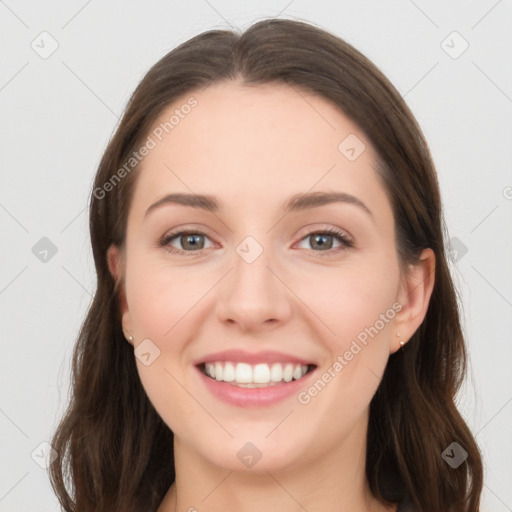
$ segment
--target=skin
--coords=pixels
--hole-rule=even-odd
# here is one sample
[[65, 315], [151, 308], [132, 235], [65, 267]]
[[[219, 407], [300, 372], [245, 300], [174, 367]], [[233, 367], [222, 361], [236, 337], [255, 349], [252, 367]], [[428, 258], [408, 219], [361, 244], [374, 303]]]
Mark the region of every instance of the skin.
[[[225, 82], [193, 94], [199, 104], [143, 159], [128, 217], [125, 251], [112, 246], [107, 253], [112, 276], [125, 279], [119, 295], [125, 336], [133, 335], [135, 348], [147, 338], [159, 348], [161, 354], [147, 367], [137, 358], [138, 371], [148, 397], [174, 435], [176, 478], [158, 512], [205, 510], [209, 512], [279, 510], [283, 512], [333, 510], [360, 512], [389, 510], [372, 497], [364, 474], [369, 404], [378, 387], [390, 355], [412, 336], [425, 317], [434, 282], [435, 256], [431, 249], [424, 249], [420, 261], [402, 280], [394, 241], [394, 221], [390, 203], [374, 169], [375, 154], [365, 134], [329, 101], [284, 85], [244, 86], [237, 82]], [[376, 322], [397, 300], [403, 307], [308, 404], [300, 404], [295, 395], [269, 407], [241, 408], [221, 402], [206, 389], [192, 364], [197, 358], [228, 348], [283, 351], [316, 362], [319, 376], [347, 351], [358, 334]], [[338, 191], [352, 194], [365, 203], [374, 216], [352, 204], [335, 203], [284, 215], [280, 205], [293, 194], [310, 191]], [[187, 206], [167, 204], [144, 216], [148, 207], [170, 192], [216, 195], [223, 206], [216, 214]], [[198, 240], [201, 250], [187, 247], [187, 237], [176, 237], [170, 244], [187, 254], [173, 254], [157, 244], [164, 235], [181, 226], [206, 234]], [[356, 246], [347, 249], [327, 234], [330, 256], [315, 244], [315, 237], [306, 236], [326, 228], [338, 228], [349, 234]], [[349, 161], [337, 148], [346, 135], [355, 134], [367, 147], [355, 161]], [[250, 234], [264, 251], [250, 264], [238, 255], [236, 247]], [[244, 466], [236, 455], [249, 440], [263, 455], [251, 469]], [[165, 109], [156, 125], [168, 118], [192, 93]]]

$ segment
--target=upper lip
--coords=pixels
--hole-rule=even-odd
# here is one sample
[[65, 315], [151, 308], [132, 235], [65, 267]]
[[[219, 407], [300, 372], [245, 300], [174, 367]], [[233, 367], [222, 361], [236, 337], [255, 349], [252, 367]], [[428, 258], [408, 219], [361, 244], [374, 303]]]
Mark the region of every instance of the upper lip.
[[204, 363], [229, 361], [232, 362], [244, 362], [250, 364], [254, 364], [265, 363], [269, 364], [274, 363], [291, 363], [307, 365], [313, 365], [314, 363], [308, 360], [293, 355], [275, 351], [269, 351], [249, 352], [237, 349], [231, 349], [209, 354], [195, 361], [193, 364], [198, 365]]

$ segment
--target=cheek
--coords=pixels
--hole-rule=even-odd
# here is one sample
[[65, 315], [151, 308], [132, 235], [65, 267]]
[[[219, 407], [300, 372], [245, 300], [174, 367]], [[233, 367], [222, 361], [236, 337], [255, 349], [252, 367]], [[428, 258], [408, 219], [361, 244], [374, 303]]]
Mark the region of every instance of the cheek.
[[134, 257], [132, 267], [128, 269], [126, 284], [130, 314], [137, 341], [150, 340], [157, 348], [150, 346], [158, 355], [149, 365], [144, 364], [139, 357], [136, 361], [138, 372], [143, 386], [149, 399], [165, 423], [175, 432], [181, 432], [183, 428], [182, 418], [186, 415], [188, 424], [197, 420], [198, 414], [193, 401], [183, 389], [189, 387], [184, 378], [182, 362], [187, 344], [194, 334], [190, 321], [193, 317], [194, 310], [205, 291], [205, 281], [194, 274], [192, 267], [171, 268], [141, 260], [137, 262]]
[[[315, 441], [319, 450], [325, 442], [325, 450], [331, 438], [346, 436], [367, 408], [379, 385], [389, 357], [389, 341], [392, 335], [392, 321], [396, 314], [395, 303], [398, 274], [392, 265], [386, 262], [341, 269], [334, 279], [332, 272], [323, 279], [316, 278], [314, 287], [303, 286], [299, 294], [310, 309], [319, 315], [322, 321], [315, 335], [318, 343], [323, 345], [327, 356], [322, 362], [322, 366], [316, 381], [308, 388], [303, 389], [298, 401], [302, 410], [307, 411], [310, 417], [319, 418], [326, 440], [319, 439]], [[319, 427], [312, 421], [312, 429]]]
[[[367, 331], [374, 325], [381, 335], [389, 332], [390, 322], [396, 313], [392, 306], [396, 299], [398, 276], [398, 269], [391, 260], [376, 260], [370, 261], [354, 261], [337, 269], [333, 268], [324, 268], [315, 272], [305, 272], [308, 277], [301, 280], [297, 293], [307, 307], [316, 314], [317, 322], [324, 325], [320, 339], [329, 340], [330, 350], [339, 352], [347, 350], [352, 340], [358, 338], [364, 344], [366, 332], [367, 339], [372, 339]], [[372, 334], [376, 336], [375, 331], [371, 328]]]
[[134, 328], [139, 336], [155, 339], [160, 345], [167, 339], [173, 337], [177, 325], [200, 300], [205, 291], [205, 284], [208, 280], [202, 279], [194, 272], [193, 267], [184, 267], [180, 269], [167, 267], [161, 264], [154, 265], [142, 263], [139, 265], [134, 264], [132, 271], [127, 282], [128, 304]]

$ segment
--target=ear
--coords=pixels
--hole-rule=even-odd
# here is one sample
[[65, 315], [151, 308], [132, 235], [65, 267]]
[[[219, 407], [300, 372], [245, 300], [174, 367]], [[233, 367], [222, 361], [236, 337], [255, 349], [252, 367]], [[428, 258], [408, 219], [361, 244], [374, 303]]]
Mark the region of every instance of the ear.
[[110, 272], [118, 286], [118, 303], [119, 303], [122, 326], [126, 338], [132, 334], [133, 332], [130, 315], [127, 303], [124, 282], [125, 264], [122, 252], [116, 245], [111, 245], [107, 252], [107, 257], [108, 267]]
[[395, 325], [396, 331], [400, 336], [394, 336], [390, 348], [390, 354], [400, 349], [400, 340], [406, 342], [412, 337], [423, 321], [426, 315], [434, 285], [435, 279], [435, 254], [432, 249], [428, 248], [423, 250], [420, 256], [420, 262], [414, 265], [410, 265], [407, 276], [405, 276], [400, 286], [398, 301], [403, 307], [395, 317]]

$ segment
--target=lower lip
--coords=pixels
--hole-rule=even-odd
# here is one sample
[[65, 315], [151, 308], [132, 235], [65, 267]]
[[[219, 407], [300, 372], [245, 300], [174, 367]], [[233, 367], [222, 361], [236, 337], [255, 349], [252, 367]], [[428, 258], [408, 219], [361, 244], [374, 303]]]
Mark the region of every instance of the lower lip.
[[212, 394], [222, 401], [226, 403], [240, 407], [259, 407], [272, 405], [292, 395], [297, 395], [304, 387], [309, 382], [311, 375], [315, 373], [316, 368], [308, 373], [300, 379], [285, 383], [278, 384], [264, 388], [250, 388], [238, 387], [223, 381], [218, 381], [206, 376], [199, 367], [195, 367], [203, 381]]

